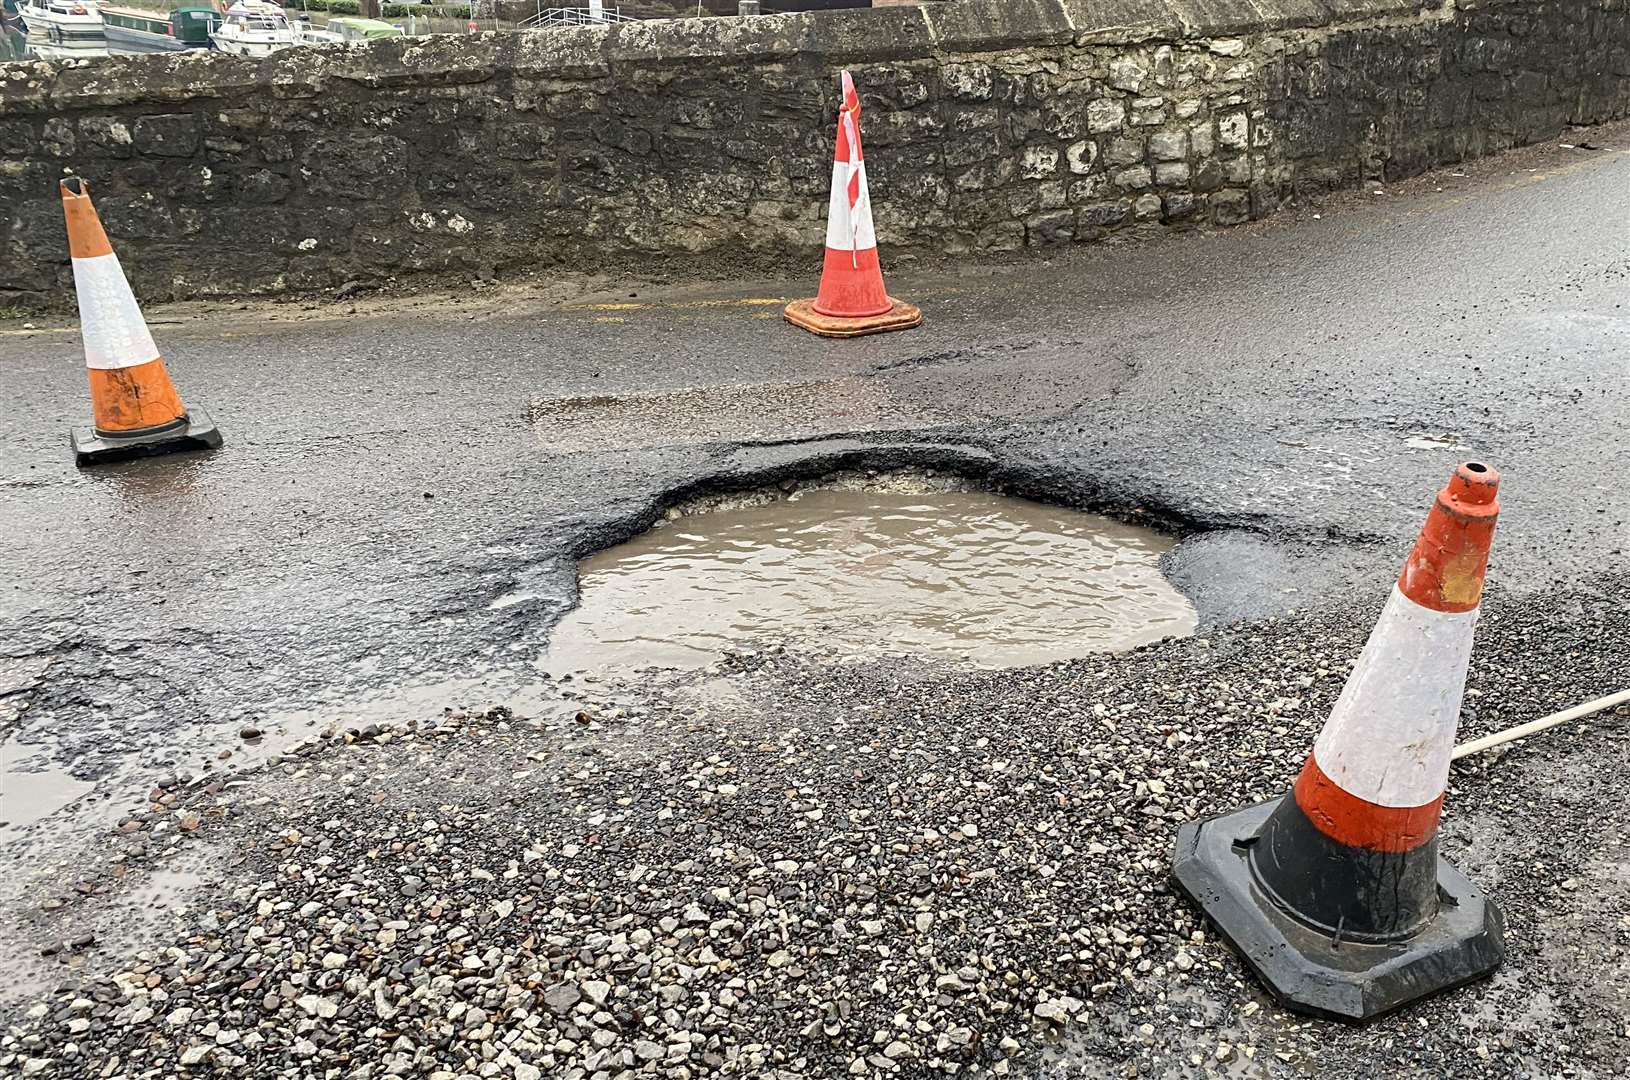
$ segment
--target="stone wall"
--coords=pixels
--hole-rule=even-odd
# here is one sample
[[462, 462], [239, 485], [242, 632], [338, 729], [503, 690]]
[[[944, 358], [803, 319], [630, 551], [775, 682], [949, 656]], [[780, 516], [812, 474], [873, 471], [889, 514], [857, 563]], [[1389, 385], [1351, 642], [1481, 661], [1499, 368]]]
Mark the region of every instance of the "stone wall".
[[309, 289], [424, 270], [488, 274], [551, 265], [589, 268], [673, 260], [722, 272], [762, 264], [819, 265], [840, 66], [851, 68], [861, 89], [868, 165], [881, 243], [887, 248], [963, 254], [1095, 240], [1120, 232], [1238, 224], [1308, 190], [1400, 176], [1630, 114], [1630, 16], [1621, 0], [1219, 0], [962, 0], [931, 6], [398, 40], [355, 49], [296, 49], [259, 62], [212, 54], [0, 66], [0, 304], [66, 299], [67, 255], [55, 180], [68, 171], [86, 177], [137, 289], [147, 298]]

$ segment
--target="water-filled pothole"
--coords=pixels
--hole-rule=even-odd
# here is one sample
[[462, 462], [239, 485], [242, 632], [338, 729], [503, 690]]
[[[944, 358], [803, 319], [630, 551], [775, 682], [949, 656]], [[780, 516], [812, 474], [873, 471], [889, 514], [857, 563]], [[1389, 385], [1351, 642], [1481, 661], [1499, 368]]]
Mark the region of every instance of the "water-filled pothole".
[[970, 489], [961, 483], [907, 478], [883, 482], [830, 484], [775, 496], [763, 493], [691, 507], [630, 541], [579, 563], [580, 605], [555, 628], [545, 664], [554, 673], [653, 666], [702, 667], [724, 653], [770, 639], [813, 643], [840, 651], [913, 653], [960, 659], [982, 666], [1023, 666], [1101, 651], [1120, 650], [1194, 630], [1197, 612], [1162, 576], [1158, 560], [1175, 542], [1165, 534], [1098, 516]]

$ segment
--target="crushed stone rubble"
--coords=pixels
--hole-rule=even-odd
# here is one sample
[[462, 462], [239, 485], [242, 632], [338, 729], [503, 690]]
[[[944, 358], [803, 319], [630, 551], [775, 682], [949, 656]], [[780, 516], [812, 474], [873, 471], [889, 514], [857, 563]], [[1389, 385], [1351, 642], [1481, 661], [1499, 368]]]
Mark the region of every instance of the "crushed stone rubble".
[[[62, 985], [4, 1008], [0, 1076], [615, 1080], [622, 1077], [1199, 1076], [1217, 1075], [1424, 1076], [1610, 1075], [1630, 1054], [1624, 987], [1589, 990], [1551, 962], [1561, 938], [1605, 974], [1625, 974], [1630, 918], [1622, 876], [1583, 931], [1542, 929], [1601, 865], [1625, 858], [1625, 831], [1543, 778], [1624, 756], [1625, 720], [1609, 716], [1544, 749], [1523, 745], [1458, 766], [1448, 795], [1445, 853], [1490, 882], [1507, 911], [1512, 959], [1498, 979], [1356, 1030], [1280, 1012], [1166, 881], [1177, 824], [1284, 793], [1365, 638], [1349, 613], [1305, 614], [1035, 669], [965, 672], [889, 657], [838, 664], [795, 649], [742, 650], [708, 672], [621, 687], [576, 685], [577, 716], [528, 720], [503, 707], [455, 710], [396, 728], [334, 729], [231, 784], [161, 777], [145, 811], [119, 822], [105, 866], [41, 899], [19, 930], [40, 939]], [[1521, 603], [1491, 600], [1481, 633], [1462, 733], [1490, 730], [1613, 688], [1630, 662], [1630, 627], [1621, 604], [1589, 595], [1557, 605], [1569, 628]], [[218, 854], [216, 880], [191, 898], [182, 933], [126, 951], [76, 933], [76, 912], [114, 887], [108, 866], [134, 880], [180, 848], [202, 845]]]

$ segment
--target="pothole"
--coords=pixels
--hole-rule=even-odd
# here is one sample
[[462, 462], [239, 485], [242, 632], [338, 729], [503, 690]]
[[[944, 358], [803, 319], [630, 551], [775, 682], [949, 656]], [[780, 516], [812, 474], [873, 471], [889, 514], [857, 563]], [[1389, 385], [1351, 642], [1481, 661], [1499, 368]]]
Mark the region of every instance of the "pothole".
[[702, 500], [670, 511], [668, 520], [630, 541], [579, 563], [580, 604], [556, 626], [544, 664], [552, 673], [707, 665], [722, 654], [771, 640], [811, 643], [845, 653], [907, 653], [954, 659], [989, 668], [1034, 665], [1100, 651], [1114, 651], [1192, 632], [1198, 619], [1193, 605], [1164, 578], [1158, 562], [1176, 541], [1163, 533], [1106, 518], [974, 489], [963, 481], [924, 474], [836, 477], [788, 493], [776, 489]]

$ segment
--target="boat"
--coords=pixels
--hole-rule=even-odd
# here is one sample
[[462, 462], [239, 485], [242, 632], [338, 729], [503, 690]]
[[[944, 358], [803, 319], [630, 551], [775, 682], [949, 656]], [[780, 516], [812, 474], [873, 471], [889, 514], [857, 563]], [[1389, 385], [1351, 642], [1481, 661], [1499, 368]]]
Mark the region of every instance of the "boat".
[[321, 28], [315, 27], [311, 21], [309, 14], [300, 11], [293, 22], [294, 43], [299, 46], [343, 43], [340, 34]]
[[26, 0], [19, 10], [27, 26], [27, 42], [41, 55], [72, 55], [80, 51], [90, 54], [106, 54], [106, 42], [98, 4], [92, 0]]
[[402, 29], [384, 21], [358, 17], [336, 17], [328, 20], [325, 30], [336, 35], [338, 40], [349, 43], [356, 43], [403, 36]]
[[217, 49], [225, 52], [246, 57], [263, 57], [280, 50], [292, 47], [295, 43], [294, 31], [282, 8], [264, 0], [237, 0], [227, 11], [221, 23], [209, 34]]
[[101, 9], [103, 27], [110, 54], [136, 54], [211, 48], [210, 32], [219, 24], [221, 16], [214, 8], [201, 6], [177, 7], [167, 15], [132, 8], [106, 7]]

